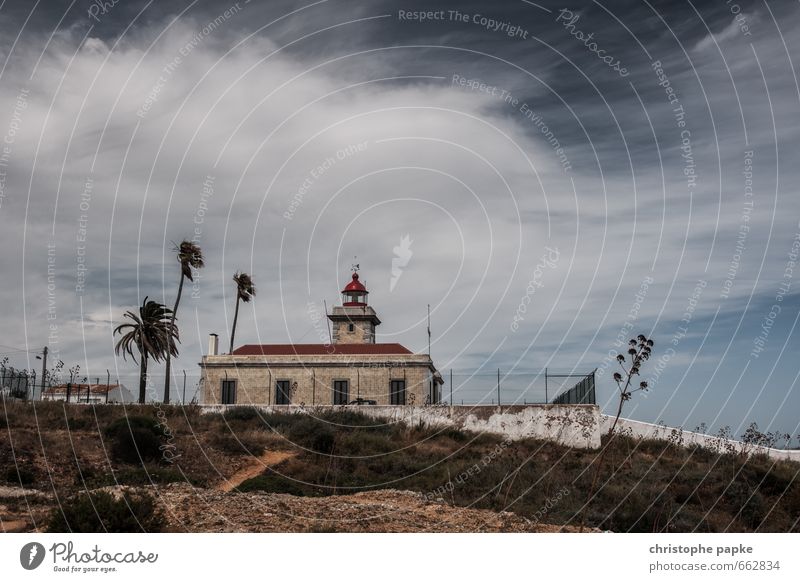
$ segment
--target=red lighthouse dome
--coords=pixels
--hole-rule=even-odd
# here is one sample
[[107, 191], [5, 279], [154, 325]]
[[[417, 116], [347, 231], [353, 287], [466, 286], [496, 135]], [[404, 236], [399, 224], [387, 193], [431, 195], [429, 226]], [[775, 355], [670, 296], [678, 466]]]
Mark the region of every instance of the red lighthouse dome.
[[368, 292], [365, 286], [360, 282], [358, 273], [353, 271], [352, 279], [341, 292], [342, 296], [343, 306], [360, 306], [367, 305], [367, 298]]

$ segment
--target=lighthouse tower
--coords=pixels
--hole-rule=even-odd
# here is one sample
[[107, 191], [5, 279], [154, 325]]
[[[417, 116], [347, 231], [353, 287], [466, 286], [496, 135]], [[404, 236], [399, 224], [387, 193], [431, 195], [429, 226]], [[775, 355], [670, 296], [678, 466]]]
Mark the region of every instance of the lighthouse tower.
[[342, 305], [333, 307], [333, 311], [328, 317], [333, 324], [332, 339], [333, 344], [375, 344], [375, 327], [381, 323], [374, 309], [368, 305], [368, 292], [365, 286], [359, 280], [357, 265], [353, 270], [351, 280], [341, 292], [342, 296]]

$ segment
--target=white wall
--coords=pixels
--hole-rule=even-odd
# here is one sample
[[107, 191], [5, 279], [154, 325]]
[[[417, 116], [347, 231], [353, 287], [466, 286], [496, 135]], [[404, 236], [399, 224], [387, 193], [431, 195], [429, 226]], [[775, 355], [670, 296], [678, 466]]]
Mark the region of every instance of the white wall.
[[[725, 452], [730, 447], [730, 451], [743, 452], [750, 454], [766, 454], [771, 458], [778, 460], [791, 460], [800, 462], [800, 450], [787, 450], [753, 446], [745, 446], [741, 441], [725, 439], [713, 436], [675, 428], [632, 420], [620, 418], [616, 431], [638, 438], [669, 440], [685, 446], [696, 444]], [[613, 424], [613, 417], [605, 415], [600, 415], [600, 428], [601, 434], [605, 434]]]
[[[549, 440], [577, 448], [596, 448], [600, 446], [599, 409], [594, 405], [536, 405], [499, 407], [495, 406], [437, 406], [425, 407], [403, 406], [321, 406], [301, 408], [297, 406], [258, 406], [259, 409], [270, 412], [316, 413], [332, 410], [351, 410], [371, 417], [410, 424], [420, 423], [433, 428], [457, 428], [477, 433], [485, 432], [515, 440], [530, 438]], [[204, 412], [221, 412], [233, 406], [208, 405], [203, 407]]]
[[[313, 414], [333, 410], [349, 410], [389, 422], [420, 423], [432, 428], [457, 428], [476, 433], [489, 433], [515, 440], [527, 438], [543, 439], [578, 448], [600, 448], [601, 438], [610, 428], [614, 418], [600, 414], [596, 405], [549, 405], [502, 406], [433, 406], [427, 407], [405, 406], [319, 406], [302, 408], [298, 406], [258, 406], [266, 412], [283, 412]], [[773, 449], [764, 447], [745, 446], [742, 442], [664, 426], [621, 418], [616, 429], [635, 438], [651, 438], [674, 442], [683, 446], [697, 444], [723, 452], [730, 451], [752, 454], [763, 453], [774, 459], [800, 462], [800, 450]], [[235, 406], [204, 405], [203, 412], [222, 412]]]

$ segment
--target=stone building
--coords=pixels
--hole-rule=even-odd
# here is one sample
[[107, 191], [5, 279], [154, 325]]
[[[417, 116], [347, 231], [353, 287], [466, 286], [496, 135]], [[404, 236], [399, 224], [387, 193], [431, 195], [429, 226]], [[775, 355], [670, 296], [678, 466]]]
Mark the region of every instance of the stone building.
[[217, 355], [217, 335], [211, 335], [208, 355], [200, 362], [203, 400], [205, 404], [302, 405], [310, 406], [355, 404], [400, 405], [422, 405], [440, 402], [443, 380], [428, 354], [415, 354], [398, 343], [377, 343], [375, 328], [382, 323], [367, 300], [368, 292], [354, 271], [351, 280], [342, 291], [342, 305], [334, 307], [328, 318], [331, 323], [331, 344], [254, 344], [241, 346], [229, 354]]

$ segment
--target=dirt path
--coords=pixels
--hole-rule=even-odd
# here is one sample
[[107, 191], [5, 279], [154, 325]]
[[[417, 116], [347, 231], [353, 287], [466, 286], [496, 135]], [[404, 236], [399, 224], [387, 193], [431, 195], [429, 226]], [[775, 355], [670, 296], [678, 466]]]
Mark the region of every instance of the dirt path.
[[259, 457], [254, 457], [252, 464], [238, 471], [229, 478], [216, 486], [217, 490], [225, 492], [231, 491], [247, 480], [263, 473], [266, 468], [277, 465], [287, 459], [295, 456], [296, 452], [284, 451], [271, 451], [267, 450]]

